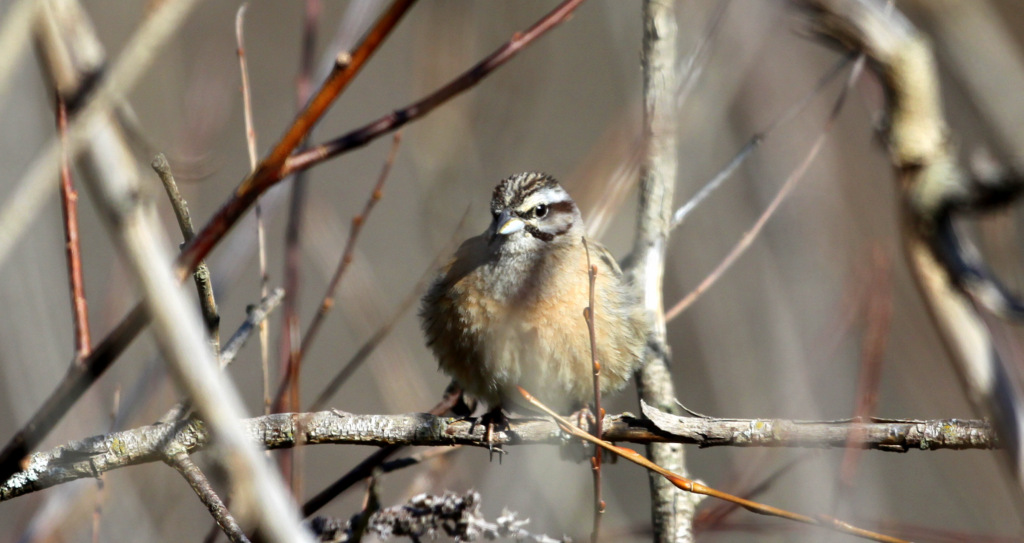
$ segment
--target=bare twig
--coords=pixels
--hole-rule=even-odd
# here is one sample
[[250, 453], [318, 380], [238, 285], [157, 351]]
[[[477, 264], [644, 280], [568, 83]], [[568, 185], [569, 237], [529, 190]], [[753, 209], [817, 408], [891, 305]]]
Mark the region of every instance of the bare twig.
[[64, 226], [66, 257], [68, 269], [74, 331], [75, 363], [80, 365], [91, 349], [91, 340], [88, 313], [88, 306], [84, 288], [84, 280], [82, 268], [78, 221], [78, 194], [71, 175], [66, 143], [67, 121], [67, 107], [63, 96], [57, 92], [57, 125], [62, 145], [60, 181], [61, 203], [64, 221]]
[[[644, 413], [655, 420], [644, 420], [628, 414], [606, 416], [603, 439], [611, 442], [692, 444], [703, 447], [790, 448], [833, 448], [856, 447], [888, 452], [951, 450], [989, 450], [999, 446], [993, 427], [983, 420], [884, 420], [866, 423], [847, 421], [802, 421], [771, 419], [711, 419], [676, 417], [647, 407]], [[298, 445], [337, 444], [385, 447], [465, 445], [485, 449], [490, 445], [563, 445], [565, 436], [557, 424], [540, 418], [512, 419], [508, 431], [495, 432], [490, 442], [485, 438], [486, 428], [473, 420], [423, 413], [388, 415], [363, 415], [332, 411], [275, 414], [235, 421], [250, 441], [264, 448], [275, 449]], [[209, 428], [195, 420], [177, 424], [158, 424], [77, 440], [30, 456], [26, 468], [0, 486], [0, 502], [60, 484], [132, 465], [162, 461], [162, 447], [175, 440], [191, 454], [210, 445]], [[337, 483], [316, 508], [307, 503], [303, 509], [307, 515], [356, 482], [366, 478], [384, 458], [375, 454], [378, 463], [365, 462]], [[856, 441], [847, 440], [854, 431], [858, 437]]]
[[391, 148], [375, 185], [361, 212], [353, 218], [348, 239], [334, 274], [329, 283], [317, 312], [310, 324], [302, 342], [301, 351], [303, 355], [307, 353], [321, 326], [324, 319], [334, 306], [336, 292], [341, 279], [352, 261], [356, 242], [373, 209], [383, 196], [383, 187], [388, 177], [395, 160], [401, 140], [401, 133], [397, 132], [394, 136]]
[[[279, 340], [279, 374], [284, 394], [278, 395], [270, 411], [298, 411], [300, 403], [300, 377], [301, 367], [299, 305], [301, 286], [302, 225], [305, 215], [305, 205], [308, 178], [303, 171], [294, 177], [291, 184], [290, 203], [285, 236], [284, 276], [285, 296], [282, 308], [283, 315]], [[319, 15], [321, 8], [319, 0], [305, 0], [302, 44], [299, 62], [299, 71], [296, 81], [296, 107], [300, 113], [309, 99]], [[298, 454], [293, 451], [285, 451], [280, 455], [278, 464], [283, 475], [290, 483], [293, 495], [302, 496], [299, 459]], [[313, 130], [312, 126], [301, 140], [299, 151], [304, 148]], [[338, 56], [337, 66], [343, 69], [347, 59]]]
[[699, 207], [701, 203], [738, 169], [752, 154], [774, 131], [794, 118], [811, 104], [814, 98], [818, 96], [830, 81], [840, 74], [850, 59], [845, 58], [840, 61], [820, 79], [813, 89], [800, 100], [785, 111], [762, 131], [753, 135], [728, 164], [709, 181], [689, 200], [673, 213], [671, 226], [672, 230], [681, 225], [690, 213]]
[[[193, 277], [199, 296], [200, 306], [214, 355], [219, 356], [220, 345], [219, 332], [220, 317], [214, 295], [211, 276], [205, 261], [200, 261], [193, 273]], [[158, 153], [150, 165], [158, 175], [168, 196], [185, 243], [189, 242], [195, 235], [194, 229], [187, 203], [180, 193], [169, 164], [163, 153]]]
[[[244, 16], [249, 4], [245, 3], [238, 9], [236, 16], [236, 39], [242, 87], [243, 107], [247, 147], [250, 165], [250, 173], [255, 171], [257, 164], [257, 137], [253, 120], [251, 94], [244, 43]], [[258, 269], [260, 280], [260, 299], [267, 299], [269, 292], [269, 277], [267, 272], [266, 243], [265, 231], [261, 205], [258, 198], [254, 204], [254, 217], [256, 226]], [[269, 364], [269, 329], [265, 319], [259, 322], [260, 351], [265, 414], [269, 414], [271, 410]]]
[[222, 350], [220, 363], [222, 368], [230, 364], [234, 359], [251, 334], [253, 328], [257, 327], [265, 321], [267, 316], [278, 306], [284, 295], [283, 289], [277, 288], [261, 301], [259, 305], [248, 308], [246, 319], [224, 345]]
[[[327, 288], [317, 312], [314, 316], [304, 337], [297, 355], [300, 358], [306, 355], [326, 317], [335, 304], [335, 295], [341, 279], [348, 268], [353, 258], [356, 241], [377, 202], [383, 197], [383, 187], [394, 161], [401, 140], [400, 133], [396, 133], [389, 153], [376, 183], [361, 212], [353, 218], [345, 248]], [[279, 404], [287, 390], [289, 380], [287, 377], [281, 384], [275, 396], [274, 404]], [[392, 319], [372, 337], [383, 339], [390, 331], [396, 319]], [[401, 306], [397, 315], [402, 315], [413, 303], [408, 298]], [[421, 290], [417, 288], [413, 291], [416, 295]]]
[[530, 403], [553, 418], [563, 430], [581, 439], [585, 440], [656, 473], [660, 474], [675, 487], [688, 492], [716, 498], [734, 503], [754, 513], [787, 519], [793, 521], [820, 527], [870, 540], [891, 543], [906, 543], [904, 540], [856, 527], [833, 517], [819, 514], [812, 516], [795, 513], [735, 496], [706, 486], [698, 482], [679, 475], [656, 464], [631, 449], [617, 446], [597, 438], [579, 429], [534, 398], [520, 386], [519, 391]]
[[[882, 249], [876, 246], [871, 254], [871, 279], [863, 316], [865, 328], [861, 343], [861, 356], [860, 375], [858, 380], [854, 413], [854, 420], [867, 420], [874, 415], [877, 405], [886, 345], [888, 340], [892, 315], [892, 292], [890, 264]], [[840, 471], [840, 483], [849, 488], [854, 483], [857, 464], [863, 451], [849, 447], [844, 453]], [[851, 434], [851, 439], [857, 438]]]
[[717, 282], [717, 281], [747, 249], [760, 233], [766, 224], [792, 190], [796, 187], [822, 148], [826, 139], [840, 112], [850, 89], [861, 72], [864, 62], [864, 57], [860, 56], [851, 70], [845, 85], [841, 91], [826, 122], [807, 155], [785, 181], [773, 199], [751, 227], [712, 272], [707, 275], [701, 283], [666, 312], [665, 318], [670, 321], [689, 307]]
[[445, 257], [450, 254], [458, 238], [458, 234], [462, 229], [468, 216], [468, 208], [463, 214], [449, 241], [435, 256], [406, 297], [399, 305], [392, 314], [357, 351], [341, 369], [328, 383], [307, 410], [316, 410], [323, 409], [329, 400], [358, 368], [364, 363], [380, 344], [391, 332], [401, 318], [418, 300], [429, 282], [435, 277], [437, 268]]
[[[585, 237], [583, 241], [585, 250], [588, 269], [589, 288], [588, 293], [588, 305], [585, 309], [583, 315], [588, 327], [593, 374], [594, 396], [594, 411], [595, 423], [593, 433], [598, 438], [603, 435], [603, 411], [601, 406], [600, 379], [601, 366], [596, 356], [595, 305], [595, 284], [598, 271], [596, 265], [591, 264], [589, 245]], [[599, 542], [600, 522], [605, 511], [606, 505], [602, 497], [601, 472], [602, 453], [600, 448], [595, 447], [595, 453], [591, 460], [594, 486], [594, 517], [591, 541], [595, 543]]]
[[284, 176], [310, 167], [339, 154], [365, 145], [375, 139], [400, 128], [406, 124], [426, 115], [437, 107], [472, 87], [508, 61], [524, 48], [553, 28], [568, 19], [570, 15], [584, 0], [566, 0], [525, 31], [514, 34], [511, 40], [465, 72], [425, 98], [378, 119], [345, 135], [292, 156], [284, 162], [278, 175]]
[[179, 472], [190, 485], [230, 541], [238, 543], [248, 543], [249, 541], [244, 532], [213, 488], [204, 474], [185, 452], [178, 452], [165, 459], [165, 462]]

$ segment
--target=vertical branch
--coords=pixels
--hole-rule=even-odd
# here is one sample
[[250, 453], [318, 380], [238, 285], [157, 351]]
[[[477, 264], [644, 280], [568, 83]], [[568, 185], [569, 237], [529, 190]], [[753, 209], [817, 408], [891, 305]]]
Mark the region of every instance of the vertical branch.
[[57, 91], [57, 126], [61, 143], [60, 191], [62, 211], [64, 219], [65, 248], [68, 268], [74, 332], [75, 363], [80, 364], [91, 350], [91, 342], [81, 258], [78, 223], [78, 194], [71, 177], [67, 144], [67, 107], [63, 96]]
[[[595, 284], [598, 271], [596, 265], [591, 264], [589, 245], [584, 236], [583, 241], [587, 260], [589, 284], [589, 296], [588, 305], [583, 315], [588, 327], [588, 331], [593, 372], [594, 398], [594, 409], [595, 423], [592, 435], [602, 440], [604, 411], [601, 406], [600, 379], [601, 366], [596, 356], [595, 305]], [[601, 519], [605, 511], [606, 505], [602, 496], [601, 472], [602, 462], [602, 451], [599, 447], [595, 447], [595, 453], [591, 461], [594, 480], [594, 505], [595, 511], [591, 541], [597, 543], [599, 539]]]
[[[641, 296], [651, 328], [644, 364], [638, 374], [638, 386], [641, 398], [649, 404], [670, 412], [677, 410], [673, 381], [667, 365], [668, 350], [666, 338], [662, 293], [665, 254], [672, 213], [672, 204], [678, 161], [678, 114], [676, 100], [681, 84], [676, 56], [677, 42], [677, 27], [675, 3], [670, 1], [645, 0], [643, 10], [642, 68], [643, 72], [645, 153], [642, 166], [637, 238], [633, 250], [633, 265], [628, 271]], [[656, 542], [692, 541], [692, 521], [696, 500], [680, 493], [672, 484], [662, 477], [650, 475], [652, 518]], [[648, 456], [655, 463], [686, 478], [683, 449], [680, 444], [659, 443], [647, 445]]]
[[[244, 43], [244, 15], [248, 5], [243, 3], [236, 15], [236, 31], [237, 55], [239, 60], [242, 89], [244, 122], [246, 127], [246, 140], [251, 172], [255, 171], [257, 164], [257, 142], [252, 113], [251, 95]], [[266, 238], [261, 205], [258, 197], [254, 204], [254, 216], [256, 225], [258, 262], [260, 282], [260, 299], [266, 299], [269, 293], [266, 252]], [[264, 414], [270, 414], [271, 408], [269, 366], [269, 327], [265, 319], [259, 323], [259, 333], [264, 402]]]
[[[300, 293], [301, 239], [301, 228], [304, 216], [307, 178], [303, 171], [293, 178], [285, 245], [285, 298], [283, 306], [283, 324], [280, 342], [280, 372], [287, 391], [280, 402], [276, 402], [274, 411], [298, 411], [300, 399], [300, 335], [298, 311], [298, 302]], [[310, 79], [313, 68], [315, 46], [317, 33], [317, 22], [321, 9], [320, 0], [306, 0], [303, 24], [303, 40], [300, 58], [300, 69], [296, 81], [297, 108], [301, 111], [310, 97], [311, 91]], [[293, 493], [300, 496], [299, 482], [294, 464], [295, 450], [287, 450], [281, 454], [281, 468], [286, 480], [290, 480]], [[307, 133], [299, 149], [306, 147]]]

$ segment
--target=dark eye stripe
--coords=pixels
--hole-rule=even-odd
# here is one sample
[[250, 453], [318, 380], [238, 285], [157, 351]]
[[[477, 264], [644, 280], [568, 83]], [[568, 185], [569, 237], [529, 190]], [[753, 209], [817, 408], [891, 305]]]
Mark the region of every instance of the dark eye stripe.
[[553, 211], [559, 213], [572, 213], [574, 206], [573, 202], [567, 200], [565, 201], [553, 202], [548, 204], [549, 211]]

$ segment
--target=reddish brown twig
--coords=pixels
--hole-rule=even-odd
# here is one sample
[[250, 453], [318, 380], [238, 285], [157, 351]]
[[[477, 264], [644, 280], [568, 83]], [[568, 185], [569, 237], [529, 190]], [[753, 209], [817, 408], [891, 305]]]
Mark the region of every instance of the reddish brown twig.
[[58, 91], [56, 100], [57, 110], [57, 127], [62, 143], [60, 186], [61, 203], [64, 222], [65, 245], [68, 270], [74, 332], [75, 364], [82, 364], [91, 350], [91, 341], [82, 267], [78, 225], [78, 194], [71, 177], [68, 154], [66, 150], [67, 120], [67, 108], [63, 98]]
[[[863, 309], [863, 316], [865, 327], [861, 344], [861, 370], [858, 382], [856, 397], [857, 404], [854, 410], [854, 420], [870, 420], [876, 409], [885, 350], [889, 334], [892, 314], [892, 292], [890, 264], [882, 249], [876, 246], [871, 253], [871, 277], [866, 305]], [[846, 448], [840, 468], [840, 483], [845, 488], [850, 488], [853, 484], [858, 462], [864, 450], [853, 448]], [[850, 443], [855, 441], [861, 437], [858, 432], [852, 431], [849, 437]]]
[[[388, 177], [396, 156], [401, 140], [400, 133], [395, 133], [391, 149], [376, 183], [360, 214], [356, 215], [353, 219], [347, 242], [333, 276], [330, 281], [318, 310], [301, 342], [301, 346], [296, 354], [297, 361], [304, 357], [316, 336], [325, 318], [334, 306], [336, 291], [345, 272], [348, 268], [353, 258], [355, 245], [360, 233], [375, 205], [383, 196], [382, 189]], [[279, 387], [274, 400], [274, 405], [282, 405], [284, 396], [288, 388], [292, 375], [288, 374]], [[411, 301], [402, 304], [401, 315], [411, 305]], [[383, 328], [385, 334], [390, 333], [391, 325]], [[291, 409], [297, 411], [298, 405]]]
[[513, 57], [522, 49], [565, 20], [585, 0], [566, 0], [524, 32], [514, 34], [511, 40], [465, 72], [433, 93], [418, 101], [340, 137], [288, 158], [284, 163], [279, 175], [287, 175], [307, 168], [339, 154], [365, 145], [375, 139], [427, 114], [440, 105], [475, 85], [481, 80]]
[[853, 67], [845, 84], [836, 100], [832, 110], [822, 130], [804, 159], [785, 181], [773, 199], [752, 226], [713, 271], [694, 289], [665, 313], [665, 321], [670, 321], [690, 306], [719, 279], [746, 250], [763, 229], [768, 220], [772, 217], [782, 203], [803, 177], [822, 148], [825, 140], [840, 112], [851, 87], [861, 72], [865, 56], [861, 55]]
[[186, 269], [191, 269], [199, 259], [204, 258], [261, 194], [292, 172], [282, 172], [282, 166], [289, 155], [297, 148], [334, 101], [360, 71], [368, 60], [415, 2], [415, 0], [395, 0], [380, 17], [351, 54], [341, 53], [326, 80], [302, 110], [275, 146], [253, 171], [240, 184], [229, 199], [210, 220], [194, 241], [187, 246], [178, 260], [179, 274], [184, 274]]
[[653, 463], [632, 449], [616, 446], [581, 430], [553, 411], [531, 395], [523, 387], [518, 387], [519, 392], [530, 404], [552, 417], [563, 431], [590, 442], [623, 458], [639, 465], [664, 477], [675, 486], [684, 491], [712, 497], [734, 503], [754, 513], [782, 518], [809, 525], [816, 526], [874, 541], [890, 543], [908, 543], [904, 540], [859, 528], [838, 519], [825, 515], [804, 515], [742, 498], [706, 486], [698, 482], [680, 476]]
[[317, 312], [312, 321], [302, 341], [301, 352], [304, 356], [312, 344], [325, 318], [334, 306], [336, 292], [342, 278], [352, 261], [356, 242], [373, 209], [383, 196], [382, 190], [394, 163], [401, 140], [401, 133], [395, 133], [391, 148], [375, 185], [361, 212], [352, 219], [352, 224], [344, 250]]
[[[279, 346], [279, 373], [285, 393], [278, 395], [271, 412], [294, 411], [299, 410], [301, 361], [299, 349], [300, 341], [299, 302], [301, 291], [301, 232], [303, 223], [308, 179], [303, 172], [292, 179], [289, 211], [285, 237], [284, 279], [285, 291]], [[303, 35], [298, 74], [296, 80], [296, 92], [297, 108], [300, 112], [310, 97], [316, 38], [321, 7], [319, 0], [306, 0], [303, 22]], [[281, 452], [279, 459], [282, 475], [290, 484], [294, 496], [302, 495], [298, 472], [302, 469], [296, 465], [298, 454], [294, 449]], [[304, 147], [312, 130], [312, 126], [302, 139], [300, 149]], [[335, 64], [342, 67], [347, 60], [340, 58]]]
[[[594, 406], [595, 425], [592, 434], [599, 440], [603, 434], [603, 421], [604, 415], [601, 405], [600, 382], [600, 374], [601, 366], [596, 354], [595, 310], [595, 286], [597, 274], [597, 267], [591, 264], [589, 245], [586, 238], [583, 239], [588, 269], [589, 287], [589, 297], [588, 306], [584, 309], [583, 316], [587, 324], [591, 351], [591, 362], [593, 370]], [[594, 486], [594, 514], [592, 536], [592, 543], [598, 543], [601, 519], [605, 511], [606, 505], [602, 496], [601, 472], [602, 462], [602, 452], [600, 447], [595, 447], [595, 453], [591, 460]]]
[[380, 344], [390, 333], [403, 315], [414, 305], [429, 282], [435, 277], [437, 268], [441, 265], [442, 259], [451, 253], [458, 239], [458, 234], [462, 229], [468, 216], [468, 208], [466, 209], [448, 243], [439, 251], [407, 295], [394, 312], [360, 348], [328, 383], [306, 411], [315, 411], [323, 409], [329, 400], [347, 380], [369, 357]]

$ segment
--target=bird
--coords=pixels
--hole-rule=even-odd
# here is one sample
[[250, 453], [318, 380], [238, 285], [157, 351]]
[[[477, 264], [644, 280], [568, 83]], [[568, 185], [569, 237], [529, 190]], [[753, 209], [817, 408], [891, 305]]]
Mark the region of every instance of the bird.
[[549, 174], [528, 171], [505, 178], [494, 189], [490, 205], [492, 220], [486, 231], [463, 242], [423, 296], [419, 313], [428, 345], [442, 369], [466, 393], [489, 406], [489, 413], [504, 421], [503, 411], [531, 411], [516, 387], [521, 387], [552, 409], [564, 413], [587, 406], [594, 399], [594, 382], [589, 331], [584, 315], [590, 296], [590, 264], [597, 268], [594, 287], [596, 358], [600, 366], [599, 382], [602, 395], [622, 389], [643, 359], [648, 327], [645, 311], [614, 258], [603, 245], [585, 238], [585, 227], [580, 211], [568, 192]]

